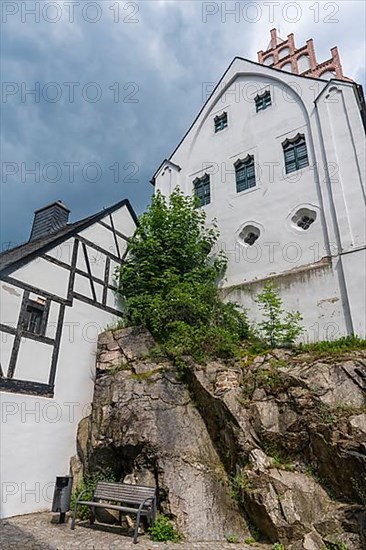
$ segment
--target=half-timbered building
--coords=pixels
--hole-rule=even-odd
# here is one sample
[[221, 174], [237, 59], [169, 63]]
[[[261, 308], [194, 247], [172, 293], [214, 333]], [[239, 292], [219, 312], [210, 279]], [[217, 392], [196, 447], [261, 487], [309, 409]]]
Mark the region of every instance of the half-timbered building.
[[70, 457], [75, 453], [76, 428], [81, 418], [87, 415], [92, 396], [97, 335], [109, 325], [114, 325], [121, 313], [121, 308], [116, 291], [115, 270], [122, 262], [126, 253], [128, 238], [134, 233], [137, 219], [128, 199], [76, 223], [68, 223], [69, 210], [60, 200], [36, 211], [29, 241], [0, 255], [1, 345], [0, 385], [1, 425], [1, 517], [49, 508], [55, 476], [68, 474]]

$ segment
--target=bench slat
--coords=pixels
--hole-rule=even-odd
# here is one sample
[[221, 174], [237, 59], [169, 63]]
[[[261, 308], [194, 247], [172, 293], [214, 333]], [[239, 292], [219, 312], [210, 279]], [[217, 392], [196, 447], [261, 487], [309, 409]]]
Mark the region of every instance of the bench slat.
[[94, 492], [95, 495], [99, 494], [118, 495], [129, 495], [137, 497], [141, 497], [146, 498], [151, 496], [152, 498], [155, 494], [155, 492], [151, 491], [149, 492], [133, 491], [121, 489], [120, 490], [112, 489], [106, 489], [102, 487], [103, 488], [96, 488]]
[[94, 492], [94, 497], [101, 499], [122, 501], [123, 500], [127, 500], [138, 503], [144, 501], [147, 497], [152, 497], [156, 495], [156, 487], [149, 487], [125, 484], [105, 482], [98, 482]]
[[[102, 503], [87, 501], [81, 501], [80, 500], [79, 505], [87, 505], [91, 507], [96, 507], [110, 509], [128, 513], [136, 513], [138, 512], [138, 508], [134, 508], [123, 506], [114, 505], [106, 503]], [[148, 512], [150, 511], [144, 508], [141, 511], [141, 513]]]

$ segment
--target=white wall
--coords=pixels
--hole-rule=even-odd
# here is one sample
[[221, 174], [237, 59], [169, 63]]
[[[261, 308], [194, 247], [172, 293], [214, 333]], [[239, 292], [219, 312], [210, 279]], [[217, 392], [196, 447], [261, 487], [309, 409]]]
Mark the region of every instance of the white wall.
[[[79, 421], [88, 414], [93, 395], [97, 341], [98, 334], [117, 321], [118, 316], [73, 297], [72, 305], [66, 306], [55, 381], [55, 392], [52, 398], [0, 391], [1, 502], [0, 517], [7, 517], [51, 508], [55, 476], [68, 474], [70, 457], [76, 453], [76, 432]], [[44, 259], [37, 259], [11, 274], [14, 279], [36, 286], [41, 297], [43, 291], [56, 293], [60, 298], [66, 298], [69, 278], [69, 271]], [[13, 379], [47, 383], [50, 370], [53, 346], [43, 342], [22, 338]], [[5, 281], [0, 281], [1, 323], [16, 328], [24, 290]], [[98, 223], [91, 228], [82, 232], [82, 236], [115, 254], [114, 241], [109, 239], [109, 231]], [[127, 209], [123, 208], [116, 212], [114, 223], [116, 229], [128, 237], [133, 233], [135, 226]], [[15, 335], [2, 332], [1, 363], [5, 377], [7, 372]], [[74, 239], [70, 239], [67, 246], [54, 248], [46, 254], [70, 265]], [[60, 305], [52, 300], [45, 337], [54, 338]], [[93, 275], [103, 280], [105, 260], [99, 252], [97, 261], [91, 262], [93, 249], [87, 247]], [[77, 275], [79, 282], [74, 291], [91, 298], [89, 281], [84, 275]], [[120, 304], [113, 291], [108, 289], [106, 305], [118, 311]], [[79, 258], [83, 258], [83, 250], [79, 243], [77, 267], [85, 271], [87, 266]], [[102, 287], [96, 283], [97, 299], [101, 301]], [[117, 262], [111, 261], [110, 283]], [[30, 296], [36, 299], [37, 293]]]
[[[326, 323], [337, 317], [340, 329], [346, 332], [352, 327], [351, 313], [355, 327], [365, 326], [360, 317], [360, 308], [350, 306], [351, 297], [346, 294], [360, 276], [338, 265], [339, 254], [348, 253], [347, 265], [353, 262], [352, 251], [365, 247], [365, 204], [364, 200], [365, 148], [364, 132], [353, 86], [346, 82], [329, 82], [288, 74], [242, 60], [236, 59], [170, 160], [182, 169], [174, 173], [174, 179], [185, 193], [192, 194], [194, 179], [208, 173], [211, 181], [211, 204], [204, 207], [209, 222], [216, 218], [220, 231], [220, 244], [230, 258], [224, 287], [231, 287], [275, 277], [282, 289], [283, 297], [292, 309], [297, 309], [298, 293], [301, 288], [303, 312], [307, 328], [311, 327], [318, 315], [316, 305], [314, 314], [309, 310], [322, 299], [326, 300], [335, 293], [344, 306], [340, 307], [337, 301], [331, 303], [321, 317]], [[296, 283], [296, 291], [285, 292], [278, 276], [287, 277], [288, 273], [309, 269], [312, 275], [312, 265], [322, 261], [327, 257], [333, 257], [332, 293], [323, 282], [319, 285], [312, 277], [303, 285]], [[310, 166], [291, 174], [285, 175], [282, 145], [284, 139], [294, 137], [298, 132], [305, 135]], [[257, 187], [236, 193], [234, 161], [245, 158], [249, 154], [255, 157]], [[302, 207], [316, 212], [316, 220], [306, 232], [292, 222], [293, 215]], [[245, 225], [254, 225], [262, 233], [254, 246], [245, 245], [238, 237]], [[272, 105], [263, 111], [256, 113], [254, 97], [266, 90], [271, 92]], [[156, 176], [156, 188], [166, 194], [169, 188], [165, 163]], [[220, 132], [214, 133], [214, 117], [225, 111], [228, 115], [228, 127]]]
[[[1, 517], [7, 517], [51, 508], [55, 476], [69, 474], [69, 458], [76, 453], [76, 430], [79, 421], [89, 413], [89, 404], [92, 400], [97, 334], [116, 321], [116, 317], [91, 306], [75, 300], [73, 308], [66, 308], [65, 322], [55, 384], [56, 391], [53, 399], [0, 392], [1, 418], [0, 443], [1, 449], [1, 487], [2, 491]], [[34, 370], [43, 372], [46, 366], [46, 362], [38, 350], [45, 345], [28, 340], [26, 346], [32, 347], [33, 354], [20, 357], [20, 370], [23, 375], [26, 368], [30, 367], [29, 378], [34, 374]]]

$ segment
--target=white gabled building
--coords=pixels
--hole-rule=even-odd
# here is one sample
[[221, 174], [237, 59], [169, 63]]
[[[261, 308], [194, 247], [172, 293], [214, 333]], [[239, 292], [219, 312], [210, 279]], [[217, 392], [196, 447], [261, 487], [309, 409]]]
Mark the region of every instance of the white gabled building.
[[123, 200], [115, 205], [76, 223], [68, 224], [69, 210], [59, 201], [36, 211], [30, 241], [0, 255], [1, 349], [0, 386], [1, 518], [50, 508], [56, 475], [68, 475], [70, 457], [76, 453], [76, 431], [80, 419], [86, 416], [93, 396], [95, 359], [97, 335], [119, 318], [121, 309], [115, 292], [116, 284], [114, 272], [125, 256], [128, 238], [135, 232], [137, 218], [128, 200]]
[[361, 87], [343, 75], [337, 48], [332, 49], [332, 58], [323, 63], [317, 63], [312, 40], [307, 41], [306, 46], [296, 49], [293, 35], [282, 41], [273, 29], [270, 46], [266, 52], [259, 52], [259, 64], [239, 57], [234, 59], [186, 134], [169, 159], [164, 161], [153, 176], [152, 184], [167, 196], [178, 186], [187, 194], [197, 193], [209, 220], [216, 218], [221, 234], [221, 244], [230, 259], [224, 287], [224, 296], [249, 308], [254, 319], [259, 315], [253, 297], [269, 278], [276, 280], [287, 309], [298, 309], [303, 314], [306, 331], [304, 338], [310, 340], [336, 338], [349, 333], [365, 334], [365, 104]]

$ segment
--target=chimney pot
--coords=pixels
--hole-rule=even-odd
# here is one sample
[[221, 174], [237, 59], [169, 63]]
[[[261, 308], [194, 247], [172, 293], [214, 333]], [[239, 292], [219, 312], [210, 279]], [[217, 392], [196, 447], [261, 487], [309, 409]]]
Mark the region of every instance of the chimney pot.
[[62, 201], [58, 200], [35, 211], [33, 224], [29, 241], [34, 241], [58, 230], [67, 225], [70, 211]]

